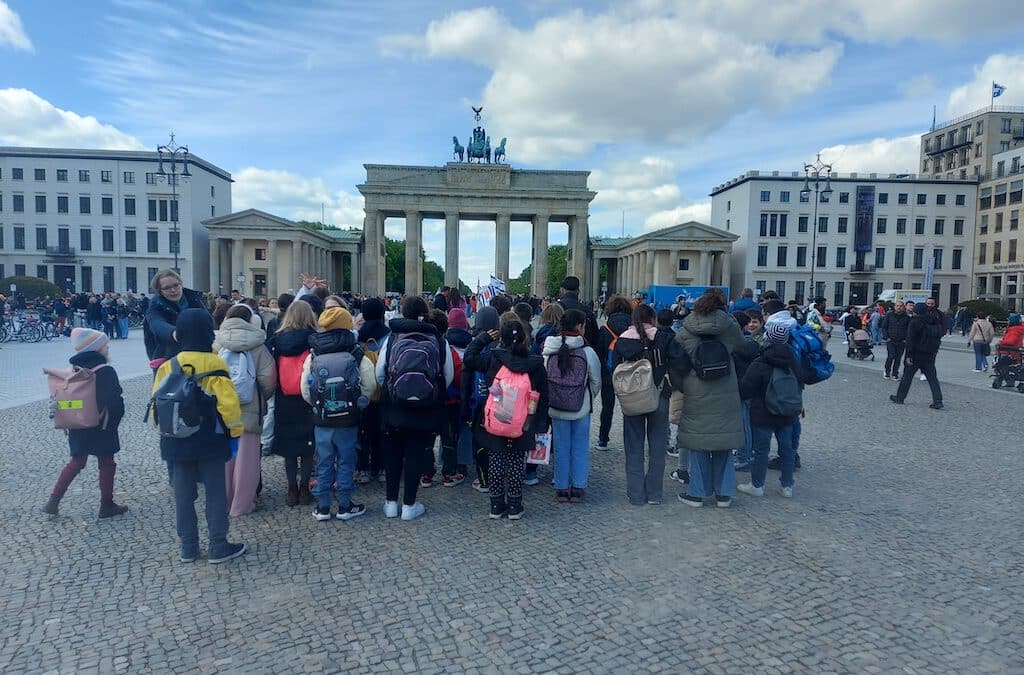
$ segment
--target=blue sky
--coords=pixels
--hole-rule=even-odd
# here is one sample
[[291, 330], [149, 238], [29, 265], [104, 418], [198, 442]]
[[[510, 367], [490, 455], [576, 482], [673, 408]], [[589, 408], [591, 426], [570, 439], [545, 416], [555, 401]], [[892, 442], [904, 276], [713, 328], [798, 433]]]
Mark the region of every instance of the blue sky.
[[[1024, 106], [1024, 19], [1015, 0], [832, 0], [827, 6], [815, 0], [639, 0], [582, 3], [540, 0], [512, 3], [342, 0], [282, 3], [273, 0], [153, 2], [149, 0], [0, 0], [0, 145], [154, 148], [172, 131], [196, 153], [234, 173], [233, 208], [257, 207], [285, 217], [318, 219], [323, 203], [331, 223], [362, 226], [362, 202], [354, 186], [365, 178], [362, 163], [443, 164], [450, 156], [452, 134], [464, 139], [473, 125], [470, 105], [485, 105], [484, 123], [493, 138], [508, 137], [508, 158], [513, 167], [588, 169], [597, 192], [591, 218], [591, 234], [634, 234], [691, 219], [707, 220], [709, 189], [749, 169], [798, 170], [819, 151], [840, 171], [915, 171], [918, 135], [930, 126], [933, 104], [940, 120], [988, 105], [992, 79], [1009, 87], [998, 103]], [[471, 283], [492, 271], [493, 225], [463, 223], [461, 277]], [[443, 223], [427, 221], [423, 237], [429, 258], [443, 262]], [[528, 264], [529, 231], [513, 229], [512, 274]], [[565, 227], [551, 227], [552, 244], [565, 240]], [[388, 234], [402, 236], [402, 221], [388, 220]]]

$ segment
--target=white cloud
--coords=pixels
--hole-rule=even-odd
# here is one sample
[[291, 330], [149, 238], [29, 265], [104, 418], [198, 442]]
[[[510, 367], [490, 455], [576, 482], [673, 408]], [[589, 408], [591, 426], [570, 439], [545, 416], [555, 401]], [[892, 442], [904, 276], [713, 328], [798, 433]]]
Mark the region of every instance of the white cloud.
[[947, 113], [950, 118], [959, 116], [986, 107], [990, 104], [993, 81], [1006, 87], [1006, 91], [994, 101], [998, 105], [1020, 105], [1024, 98], [1024, 54], [992, 54], [981, 66], [974, 69], [974, 78], [969, 82], [955, 89], [950, 93], [947, 106]]
[[820, 151], [822, 161], [833, 165], [833, 170], [840, 173], [876, 173], [882, 175], [890, 173], [917, 173], [919, 162], [920, 136], [916, 134], [895, 138], [878, 138], [862, 143], [842, 144], [824, 148]]
[[691, 221], [695, 221], [710, 225], [711, 205], [711, 199], [705, 199], [700, 201], [666, 210], [658, 211], [648, 216], [644, 223], [644, 231], [651, 231]]
[[592, 171], [588, 185], [598, 193], [593, 203], [594, 208], [619, 211], [639, 209], [648, 210], [673, 205], [680, 200], [680, 191], [676, 181], [676, 167], [672, 161], [659, 156], [647, 156], [637, 160], [617, 160], [603, 169]]
[[250, 167], [246, 167], [233, 174], [232, 201], [234, 210], [259, 209], [275, 215], [294, 220], [320, 221], [323, 209], [327, 223], [343, 227], [355, 226], [361, 228], [363, 221], [363, 197], [340, 190], [332, 190], [322, 178], [307, 178], [291, 172]]
[[6, 2], [0, 0], [0, 47], [6, 46], [10, 46], [16, 49], [32, 52], [33, 48], [32, 43], [25, 32], [22, 24], [19, 15], [10, 8]]
[[[533, 162], [583, 154], [598, 144], [634, 140], [652, 143], [684, 143], [716, 129], [738, 112], [751, 109], [777, 110], [822, 85], [843, 49], [833, 42], [814, 48], [786, 49], [760, 41], [745, 40], [731, 32], [676, 15], [646, 14], [637, 16], [613, 13], [589, 15], [579, 10], [541, 20], [526, 31], [512, 26], [495, 8], [460, 11], [429, 25], [416, 52], [435, 58], [460, 58], [489, 67], [493, 72], [482, 96], [493, 137], [510, 137], [509, 153], [515, 160]], [[412, 42], [407, 35], [387, 43], [389, 51]], [[484, 45], [481, 36], [490, 36]]]
[[30, 91], [25, 89], [9, 88], [0, 90], [0, 144], [23, 146], [108, 149], [113, 150], [133, 150], [146, 149], [137, 139], [122, 132], [113, 126], [101, 123], [93, 116], [82, 116], [74, 112], [61, 109]]

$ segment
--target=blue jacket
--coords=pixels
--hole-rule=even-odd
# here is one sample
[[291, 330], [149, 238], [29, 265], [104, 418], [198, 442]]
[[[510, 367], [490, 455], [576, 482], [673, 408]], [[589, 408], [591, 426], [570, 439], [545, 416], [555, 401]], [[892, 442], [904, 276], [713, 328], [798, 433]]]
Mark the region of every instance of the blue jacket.
[[[175, 329], [175, 324], [182, 309], [179, 305], [168, 302], [160, 293], [155, 293], [146, 310], [144, 324], [144, 339], [147, 355], [150, 360], [161, 358], [166, 359], [172, 357], [181, 351], [181, 346], [170, 337]], [[201, 292], [190, 289], [183, 289], [183, 297], [187, 302], [189, 308], [205, 308]]]

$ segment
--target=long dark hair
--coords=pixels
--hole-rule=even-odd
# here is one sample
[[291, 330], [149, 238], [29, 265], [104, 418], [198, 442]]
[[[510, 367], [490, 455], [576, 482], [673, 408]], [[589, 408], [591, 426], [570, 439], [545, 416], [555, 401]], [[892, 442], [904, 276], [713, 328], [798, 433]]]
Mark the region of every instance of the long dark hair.
[[525, 356], [529, 355], [529, 351], [524, 341], [527, 334], [521, 323], [518, 319], [511, 319], [502, 323], [500, 333], [500, 339], [501, 345], [515, 355]]
[[429, 313], [429, 310], [426, 302], [421, 296], [408, 296], [401, 301], [400, 308], [400, 312], [403, 318], [422, 321], [426, 321]]
[[575, 331], [578, 326], [585, 324], [586, 316], [581, 310], [575, 309], [570, 309], [565, 311], [560, 320], [561, 344], [557, 353], [557, 364], [560, 370], [563, 374], [569, 370], [571, 366], [570, 358], [572, 349], [568, 345], [566, 341], [566, 332], [571, 331]]
[[656, 317], [653, 308], [644, 303], [639, 303], [633, 311], [632, 316], [632, 322], [638, 333], [642, 343], [646, 343], [648, 339], [644, 324], [655, 326]]

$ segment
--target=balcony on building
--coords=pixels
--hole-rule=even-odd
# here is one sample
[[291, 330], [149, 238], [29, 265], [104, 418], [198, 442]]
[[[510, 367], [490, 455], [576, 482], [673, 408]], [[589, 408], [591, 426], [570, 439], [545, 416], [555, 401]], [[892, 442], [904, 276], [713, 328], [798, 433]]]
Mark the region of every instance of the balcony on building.
[[850, 266], [849, 271], [850, 275], [867, 274], [874, 274], [876, 270], [876, 266], [872, 264], [855, 264]]
[[72, 258], [76, 256], [76, 250], [74, 247], [62, 246], [46, 246], [46, 256], [53, 258]]
[[926, 155], [933, 156], [973, 145], [973, 136], [968, 134], [966, 138], [960, 138], [951, 143], [947, 138], [941, 145], [937, 144], [926, 151]]

